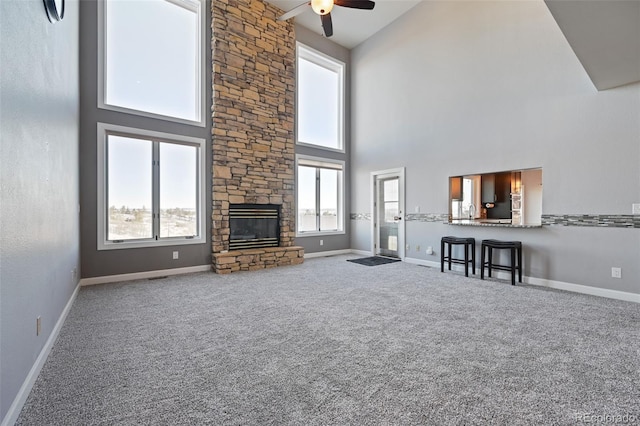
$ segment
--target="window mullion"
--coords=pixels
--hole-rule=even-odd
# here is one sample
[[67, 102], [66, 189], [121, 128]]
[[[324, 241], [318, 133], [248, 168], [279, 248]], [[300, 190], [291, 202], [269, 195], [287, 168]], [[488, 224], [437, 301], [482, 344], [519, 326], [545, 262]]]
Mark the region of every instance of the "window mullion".
[[159, 142], [153, 140], [153, 146], [152, 153], [153, 151], [152, 183], [152, 197], [153, 229], [154, 239], [158, 241], [160, 234], [160, 153]]
[[342, 179], [343, 171], [338, 171], [337, 173], [336, 186], [337, 184], [336, 192], [337, 196], [336, 205], [336, 224], [338, 229], [344, 229], [343, 226], [344, 221], [343, 218], [343, 196], [342, 192], [343, 184]]
[[320, 207], [320, 201], [321, 197], [320, 192], [321, 188], [320, 177], [320, 168], [316, 168], [316, 230], [321, 231], [321, 226], [320, 220], [321, 216]]
[[103, 200], [105, 208], [103, 214], [105, 215], [103, 231], [105, 236], [104, 239], [107, 240], [109, 239], [109, 227], [111, 219], [110, 216], [110, 206], [108, 202], [110, 189], [108, 184], [109, 180], [109, 133], [105, 132], [103, 135], [99, 135], [99, 137], [104, 144], [104, 154], [103, 163], [104, 170], [103, 179], [104, 179], [103, 183], [100, 187], [104, 191]]
[[[201, 204], [203, 200], [197, 195], [201, 193], [201, 186], [203, 183], [198, 178], [196, 181], [196, 220], [198, 225], [196, 229], [197, 229], [197, 235], [200, 235], [206, 231], [205, 229], [200, 229], [200, 223], [201, 223], [200, 219], [202, 212], [201, 213], [202, 206]], [[199, 150], [196, 153], [196, 172], [197, 176], [201, 176], [201, 165], [200, 156], [203, 155]]]

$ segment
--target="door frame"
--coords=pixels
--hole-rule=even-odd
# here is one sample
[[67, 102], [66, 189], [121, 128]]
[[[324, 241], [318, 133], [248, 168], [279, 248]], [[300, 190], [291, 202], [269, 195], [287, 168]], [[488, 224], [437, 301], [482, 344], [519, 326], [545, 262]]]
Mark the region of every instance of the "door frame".
[[373, 256], [377, 255], [377, 245], [379, 236], [379, 232], [377, 231], [378, 215], [376, 204], [377, 195], [376, 186], [377, 179], [382, 177], [387, 178], [397, 177], [399, 180], [399, 212], [401, 219], [398, 225], [398, 256], [400, 260], [404, 260], [405, 256], [405, 223], [406, 219], [405, 198], [405, 167], [395, 168], [370, 172], [370, 211], [372, 212], [371, 219], [371, 252]]

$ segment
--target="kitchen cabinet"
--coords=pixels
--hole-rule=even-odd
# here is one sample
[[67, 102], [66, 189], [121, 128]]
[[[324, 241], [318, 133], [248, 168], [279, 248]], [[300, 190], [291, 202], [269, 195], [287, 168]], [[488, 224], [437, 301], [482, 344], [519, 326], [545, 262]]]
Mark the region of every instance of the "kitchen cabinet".
[[463, 179], [462, 175], [457, 177], [450, 177], [450, 196], [451, 200], [460, 201], [463, 199]]
[[507, 219], [511, 218], [511, 200], [510, 196], [511, 188], [511, 172], [498, 173], [482, 175], [481, 180], [481, 198], [482, 204], [487, 212], [487, 218], [492, 219]]
[[487, 174], [481, 176], [481, 200], [482, 204], [490, 203], [494, 203], [496, 200], [496, 187], [495, 189], [496, 175], [494, 174]]
[[500, 203], [510, 201], [511, 185], [511, 175], [510, 171], [505, 173], [497, 173], [495, 176], [495, 186], [496, 202]]
[[482, 175], [481, 182], [481, 198], [482, 204], [491, 203], [499, 203], [507, 201], [510, 199], [511, 185], [511, 172], [499, 173]]

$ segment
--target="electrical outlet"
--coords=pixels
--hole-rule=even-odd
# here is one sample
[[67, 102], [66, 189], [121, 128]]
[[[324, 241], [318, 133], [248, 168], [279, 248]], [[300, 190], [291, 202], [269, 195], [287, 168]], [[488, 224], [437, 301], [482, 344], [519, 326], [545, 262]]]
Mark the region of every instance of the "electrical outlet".
[[420, 245], [417, 245], [416, 247], [416, 251], [419, 252], [420, 252]]
[[614, 278], [621, 278], [621, 268], [617, 267], [612, 267], [611, 270], [611, 276]]
[[322, 246], [323, 246], [323, 241], [321, 238], [319, 241], [319, 245]]
[[408, 243], [405, 248], [407, 250], [405, 251], [410, 251], [410, 246]]
[[173, 251], [173, 260], [175, 260], [179, 259], [179, 252], [177, 251]]
[[640, 215], [640, 203], [636, 203], [632, 204], [632, 214], [635, 215]]
[[426, 253], [428, 255], [434, 255], [434, 252], [432, 247], [430, 245], [428, 248], [427, 246]]
[[74, 283], [77, 279], [77, 268], [73, 268], [73, 270], [71, 272], [72, 281], [74, 281]]
[[41, 318], [39, 315], [36, 320], [36, 335], [39, 336], [41, 332]]

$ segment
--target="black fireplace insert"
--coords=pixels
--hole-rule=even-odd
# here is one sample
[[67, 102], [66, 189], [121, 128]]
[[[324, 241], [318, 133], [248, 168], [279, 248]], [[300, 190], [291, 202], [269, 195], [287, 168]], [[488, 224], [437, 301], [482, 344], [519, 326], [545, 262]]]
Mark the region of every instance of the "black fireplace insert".
[[279, 247], [280, 225], [280, 206], [269, 204], [231, 204], [229, 210], [229, 219], [230, 231], [229, 250], [236, 250], [256, 248], [275, 247]]

